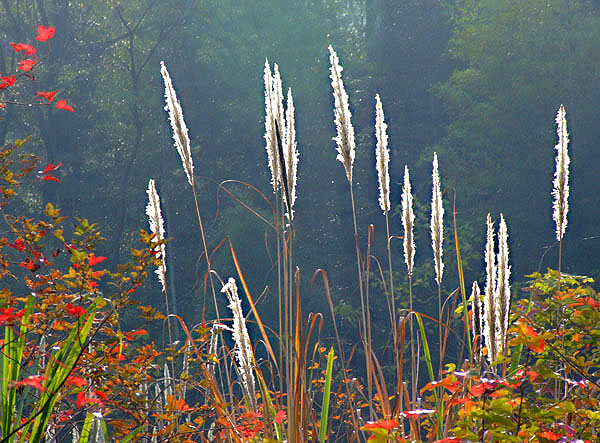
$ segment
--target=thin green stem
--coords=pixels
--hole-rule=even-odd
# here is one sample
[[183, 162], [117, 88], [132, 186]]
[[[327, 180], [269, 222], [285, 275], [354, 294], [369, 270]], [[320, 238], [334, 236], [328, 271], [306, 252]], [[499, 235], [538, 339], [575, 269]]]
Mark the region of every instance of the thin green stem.
[[363, 281], [360, 248], [358, 234], [357, 224], [355, 203], [352, 182], [349, 182], [350, 186], [351, 202], [352, 206], [353, 222], [355, 242], [357, 261], [357, 270], [359, 282], [359, 289], [361, 305], [362, 329], [362, 337], [365, 355], [365, 361], [369, 403], [370, 415], [374, 413], [372, 405], [372, 395], [371, 364], [370, 366], [371, 359], [370, 350], [366, 332], [367, 324], [365, 308], [365, 303], [363, 285]]
[[385, 213], [386, 225], [386, 233], [387, 243], [388, 261], [390, 285], [391, 309], [391, 313], [392, 331], [394, 339], [394, 359], [397, 370], [399, 368], [398, 339], [397, 329], [396, 312], [395, 304], [394, 287], [393, 273], [391, 251], [390, 242], [389, 217], [388, 212]]
[[200, 213], [198, 201], [196, 192], [195, 187], [195, 182], [192, 176], [192, 192], [194, 200], [197, 217], [199, 223], [201, 234], [202, 241], [207, 263], [207, 270], [212, 292], [215, 307], [216, 317], [217, 321], [220, 321], [220, 316], [216, 297], [216, 293], [212, 276], [210, 259], [210, 255], [207, 246], [205, 233], [202, 220]]

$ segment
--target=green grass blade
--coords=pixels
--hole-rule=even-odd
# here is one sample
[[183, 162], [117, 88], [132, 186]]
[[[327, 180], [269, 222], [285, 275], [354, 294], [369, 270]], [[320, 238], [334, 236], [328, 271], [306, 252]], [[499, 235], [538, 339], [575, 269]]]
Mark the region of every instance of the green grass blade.
[[[1, 409], [1, 430], [0, 435], [4, 438], [12, 433], [13, 429], [13, 425], [19, 425], [20, 421], [20, 414], [14, 415], [16, 400], [16, 386], [13, 384], [18, 381], [21, 367], [26, 336], [32, 307], [34, 302], [34, 297], [30, 296], [27, 301], [25, 307], [25, 312], [21, 320], [18, 337], [16, 337], [12, 326], [8, 325], [5, 326], [3, 357], [2, 362], [2, 387], [0, 407]], [[13, 441], [12, 435], [7, 441], [9, 443]]]
[[[276, 415], [275, 408], [270, 397], [268, 388], [264, 379], [262, 375], [259, 371], [256, 371], [257, 380], [258, 380], [261, 387], [261, 392], [265, 400], [267, 405], [268, 411], [272, 419], [274, 419]], [[283, 441], [282, 436], [282, 430], [280, 424], [274, 423], [275, 427], [276, 437], [277, 441]]]
[[321, 411], [319, 434], [319, 439], [321, 442], [325, 442], [328, 421], [329, 405], [330, 401], [331, 387], [332, 374], [334, 355], [333, 345], [328, 353], [327, 360], [326, 374], [325, 381], [323, 399], [323, 403]]
[[[120, 439], [120, 443], [127, 443], [137, 436], [145, 427], [147, 425], [142, 425], [135, 429], [121, 440]], [[82, 443], [84, 442], [79, 442]]]
[[88, 412], [86, 415], [83, 426], [81, 431], [80, 438], [78, 443], [88, 443], [90, 436], [92, 426], [93, 422], [93, 414]]
[[[420, 314], [415, 313], [419, 328], [421, 337], [423, 343], [423, 347], [424, 355], [431, 383], [436, 381], [434, 373], [430, 351], [427, 338], [423, 324]], [[443, 404], [438, 397], [436, 389], [432, 389], [437, 407], [438, 420], [437, 433], [438, 438], [441, 438], [441, 429], [443, 422]]]
[[468, 309], [465, 286], [463, 269], [459, 245], [456, 216], [456, 211], [455, 202], [454, 200], [453, 212], [454, 230], [454, 234], [456, 253], [459, 282], [463, 306], [463, 316], [465, 331], [465, 340], [468, 344], [469, 356], [472, 357], [472, 350], [471, 335], [468, 313]]
[[96, 299], [88, 308], [86, 312], [85, 323], [80, 327], [74, 327], [49, 365], [46, 372], [46, 380], [44, 384], [44, 389], [41, 394], [35, 412], [39, 413], [33, 423], [30, 442], [37, 442], [41, 441], [44, 435], [44, 431], [51, 416], [58, 397], [58, 391], [76, 364], [93, 324], [99, 299]]

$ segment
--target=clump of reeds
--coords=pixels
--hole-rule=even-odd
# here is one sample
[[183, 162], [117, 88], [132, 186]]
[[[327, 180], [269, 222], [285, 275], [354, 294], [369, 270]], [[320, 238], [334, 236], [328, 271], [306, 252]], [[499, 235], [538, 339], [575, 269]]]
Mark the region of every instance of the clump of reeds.
[[[494, 229], [490, 214], [488, 214], [486, 223], [487, 229], [485, 252], [486, 274], [486, 283], [484, 293], [482, 310], [483, 314], [483, 335], [487, 349], [488, 362], [493, 363], [501, 355], [505, 355], [511, 301], [510, 282], [509, 284], [510, 273], [508, 243], [508, 230], [503, 214], [500, 214], [500, 221], [498, 235], [498, 252], [496, 256], [495, 252]], [[475, 297], [475, 283], [473, 287], [473, 297]], [[473, 313], [475, 318], [475, 309]]]
[[494, 251], [494, 229], [490, 214], [488, 213], [486, 223], [487, 230], [486, 237], [485, 256], [486, 270], [486, 278], [483, 301], [484, 311], [484, 316], [483, 331], [486, 347], [487, 345], [487, 357], [490, 364], [496, 359], [498, 352], [496, 335], [497, 331], [497, 312], [495, 292], [496, 270], [496, 259]]

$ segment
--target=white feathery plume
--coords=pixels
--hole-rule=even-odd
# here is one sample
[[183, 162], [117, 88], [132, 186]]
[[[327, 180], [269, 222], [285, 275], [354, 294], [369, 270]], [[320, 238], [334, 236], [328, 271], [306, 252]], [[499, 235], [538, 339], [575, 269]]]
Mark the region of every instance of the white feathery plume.
[[330, 55], [330, 76], [335, 105], [334, 110], [335, 122], [338, 136], [333, 139], [337, 145], [337, 158], [344, 166], [348, 181], [352, 184], [352, 168], [355, 156], [355, 146], [354, 129], [351, 122], [351, 115], [348, 102], [348, 96], [345, 90], [342, 78], [342, 74], [343, 68], [340, 66], [338, 56], [330, 44], [329, 49]]
[[413, 231], [415, 216], [413, 209], [413, 198], [411, 190], [411, 186], [408, 167], [405, 164], [404, 179], [404, 183], [402, 195], [402, 221], [404, 232], [403, 247], [404, 245], [404, 256], [409, 276], [412, 276], [413, 270], [415, 251], [415, 245]]
[[245, 396], [250, 404], [251, 409], [255, 410], [257, 405], [256, 400], [255, 380], [253, 372], [254, 366], [251, 344], [246, 325], [236, 284], [234, 278], [229, 278], [228, 282], [222, 287], [221, 292], [226, 294], [229, 301], [228, 307], [231, 309], [233, 316], [233, 337], [235, 345], [235, 354], [238, 365], [242, 388]]
[[[146, 208], [146, 214], [148, 218], [150, 230], [155, 236], [155, 241], [159, 241], [164, 240], [165, 236], [164, 223], [161, 212], [159, 193], [157, 193], [154, 180], [150, 178], [147, 191], [148, 201]], [[166, 292], [166, 248], [164, 243], [154, 249], [160, 253], [160, 263], [155, 272], [157, 275], [162, 286], [163, 292]]]
[[508, 235], [507, 228], [503, 214], [500, 214], [500, 221], [498, 235], [497, 275], [496, 281], [495, 296], [497, 311], [497, 330], [498, 352], [504, 355], [509, 320], [511, 296], [509, 279], [510, 277], [510, 267], [508, 261]]
[[481, 358], [482, 350], [482, 328], [483, 320], [481, 303], [480, 296], [480, 289], [478, 285], [477, 281], [474, 281], [472, 287], [471, 299], [472, 317], [472, 333], [473, 339], [474, 341], [478, 335], [479, 339], [478, 345], [479, 349], [479, 358]]
[[191, 146], [187, 127], [184, 120], [181, 106], [178, 100], [169, 74], [163, 61], [161, 61], [161, 74], [163, 78], [165, 86], [165, 100], [166, 104], [165, 109], [169, 113], [169, 118], [173, 132], [173, 137], [176, 148], [182, 160], [184, 170], [187, 176], [189, 185], [193, 186], [193, 162], [191, 154]]
[[487, 228], [487, 238], [485, 250], [486, 274], [486, 281], [483, 300], [483, 309], [484, 313], [483, 332], [487, 349], [487, 354], [488, 360], [491, 364], [497, 357], [498, 352], [496, 339], [497, 311], [495, 295], [496, 278], [497, 278], [494, 248], [494, 229], [490, 214], [488, 213], [486, 222]]
[[281, 77], [279, 72], [278, 65], [274, 63], [274, 69], [272, 85], [273, 85], [273, 109], [274, 117], [277, 123], [279, 131], [280, 138], [282, 143], [284, 143], [285, 137], [285, 116], [283, 102], [283, 94]]
[[389, 161], [389, 153], [388, 144], [387, 125], [384, 120], [384, 114], [379, 94], [376, 94], [376, 118], [375, 129], [377, 141], [376, 154], [376, 166], [378, 174], [379, 186], [379, 204], [384, 214], [388, 213], [390, 209], [390, 194]]
[[568, 182], [570, 161], [567, 148], [569, 142], [569, 138], [567, 130], [566, 116], [565, 107], [561, 104], [556, 116], [558, 142], [555, 148], [557, 152], [555, 160], [556, 166], [556, 170], [554, 176], [552, 196], [554, 196], [553, 211], [553, 218], [556, 224], [556, 236], [558, 241], [561, 241], [565, 232], [567, 224], [569, 186]]
[[268, 165], [271, 172], [271, 183], [273, 188], [273, 192], [276, 192], [279, 180], [279, 169], [277, 143], [275, 129], [275, 112], [273, 108], [274, 99], [273, 96], [273, 80], [270, 66], [267, 58], [265, 61], [264, 75], [265, 93], [265, 133], [266, 149], [268, 160]]
[[297, 168], [299, 156], [297, 145], [295, 127], [294, 106], [291, 88], [289, 88], [287, 96], [287, 106], [285, 114], [285, 123], [286, 133], [284, 147], [284, 157], [286, 168], [286, 175], [290, 201], [288, 202], [289, 206], [289, 214], [287, 214], [289, 220], [293, 220], [294, 213], [293, 208], [296, 198]]
[[431, 233], [436, 275], [436, 281], [440, 286], [442, 280], [444, 265], [442, 260], [443, 252], [443, 217], [444, 211], [442, 203], [442, 198], [439, 174], [438, 169], [438, 162], [437, 155], [434, 151], [432, 178], [433, 185], [432, 190], [431, 223]]

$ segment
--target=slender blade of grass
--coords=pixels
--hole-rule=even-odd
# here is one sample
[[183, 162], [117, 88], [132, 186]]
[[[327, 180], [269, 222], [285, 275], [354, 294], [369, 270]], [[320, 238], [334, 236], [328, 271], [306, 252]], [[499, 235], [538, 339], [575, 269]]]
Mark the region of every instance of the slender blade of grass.
[[327, 359], [327, 364], [323, 398], [323, 402], [320, 419], [319, 438], [321, 442], [325, 442], [327, 428], [329, 407], [330, 400], [331, 386], [332, 373], [334, 356], [334, 350], [332, 345], [328, 354]]
[[[419, 328], [421, 337], [423, 344], [423, 350], [427, 368], [430, 379], [431, 382], [435, 382], [435, 377], [433, 367], [432, 360], [427, 338], [422, 320], [420, 314], [415, 313]], [[443, 404], [438, 397], [437, 392], [434, 388], [433, 392], [437, 408], [437, 413], [438, 417], [437, 424], [437, 434], [438, 438], [441, 438], [441, 426], [443, 422]]]

